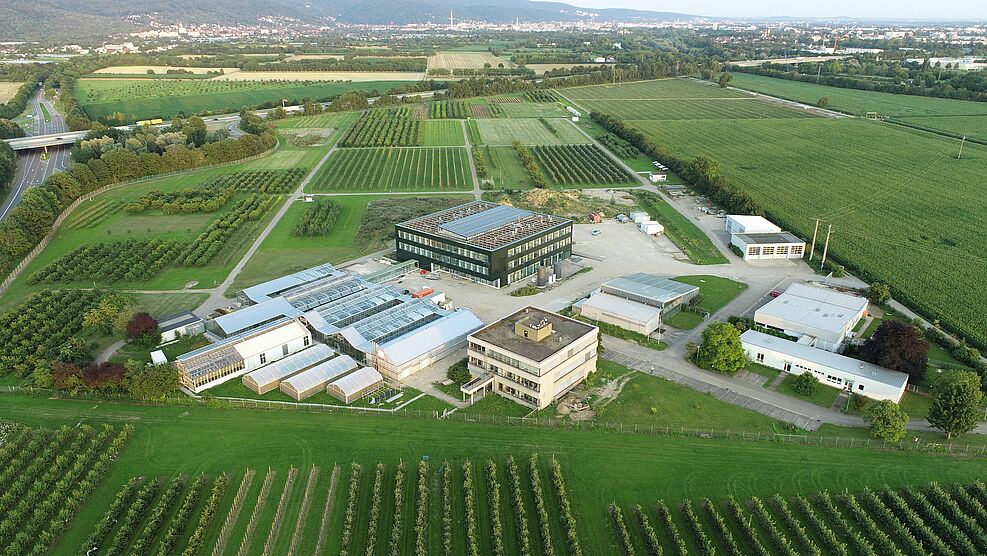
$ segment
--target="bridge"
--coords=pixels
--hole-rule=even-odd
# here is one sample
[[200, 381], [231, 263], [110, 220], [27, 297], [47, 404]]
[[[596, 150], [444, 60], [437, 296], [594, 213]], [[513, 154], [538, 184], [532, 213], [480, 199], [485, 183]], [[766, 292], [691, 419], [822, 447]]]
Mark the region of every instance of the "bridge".
[[28, 150], [63, 145], [71, 145], [86, 135], [87, 131], [77, 131], [75, 132], [67, 131], [63, 133], [7, 139], [6, 141], [14, 151]]

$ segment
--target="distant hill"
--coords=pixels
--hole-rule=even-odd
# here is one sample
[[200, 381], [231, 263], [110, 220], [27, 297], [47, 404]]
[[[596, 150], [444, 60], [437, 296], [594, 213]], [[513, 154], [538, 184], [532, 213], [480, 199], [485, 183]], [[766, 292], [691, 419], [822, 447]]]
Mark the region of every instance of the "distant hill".
[[256, 22], [258, 17], [288, 17], [311, 23], [326, 23], [332, 21], [351, 24], [403, 24], [447, 21], [451, 9], [455, 18], [500, 23], [513, 21], [517, 18], [523, 21], [572, 21], [586, 18], [586, 13], [593, 13], [598, 21], [625, 20], [688, 19], [694, 17], [684, 14], [623, 9], [588, 9], [555, 2], [534, 2], [527, 0], [198, 0], [4, 0], [0, 5], [0, 40], [60, 40], [92, 37], [137, 30], [143, 26], [133, 21], [133, 16], [153, 16], [160, 21], [175, 22], [180, 21], [188, 24], [209, 23], [231, 24]]

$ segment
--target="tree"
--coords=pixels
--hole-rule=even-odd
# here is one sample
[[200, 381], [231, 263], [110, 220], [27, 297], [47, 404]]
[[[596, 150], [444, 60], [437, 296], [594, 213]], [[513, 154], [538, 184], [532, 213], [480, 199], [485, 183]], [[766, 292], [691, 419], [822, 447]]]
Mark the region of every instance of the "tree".
[[312, 101], [308, 101], [303, 104], [303, 115], [315, 115], [323, 113], [323, 108], [321, 104]]
[[266, 131], [268, 127], [260, 116], [246, 109], [242, 109], [240, 113], [240, 119], [239, 128], [246, 133], [258, 135]]
[[891, 296], [890, 288], [887, 284], [881, 283], [873, 283], [866, 290], [866, 297], [872, 302], [876, 304], [883, 304], [890, 300]]
[[740, 341], [740, 335], [736, 328], [726, 322], [718, 322], [710, 325], [702, 332], [703, 341], [696, 356], [696, 364], [702, 367], [726, 374], [733, 375], [746, 366], [748, 362], [746, 354]]
[[467, 359], [465, 358], [451, 365], [447, 372], [447, 378], [458, 384], [464, 384], [470, 380], [471, 376], [468, 368]]
[[719, 76], [718, 82], [720, 88], [726, 88], [732, 80], [732, 75], [728, 73], [724, 73]]
[[918, 327], [908, 323], [892, 320], [884, 320], [877, 330], [862, 347], [860, 353], [862, 359], [880, 366], [907, 373], [914, 383], [924, 379], [928, 363], [928, 355], [929, 345], [922, 332]]
[[366, 109], [369, 105], [366, 96], [361, 91], [351, 91], [342, 95], [330, 104], [328, 111], [333, 112], [360, 110]]
[[129, 321], [127, 325], [126, 331], [128, 338], [143, 346], [150, 348], [155, 346], [160, 343], [161, 335], [156, 320], [149, 314], [145, 312], [137, 312]]
[[811, 396], [816, 391], [820, 381], [810, 372], [804, 372], [795, 377], [792, 384], [793, 390], [797, 393], [804, 396]]
[[821, 108], [827, 108], [830, 103], [830, 98], [827, 96], [822, 96], [817, 102], [817, 106]]
[[955, 435], [960, 435], [970, 431], [976, 426], [982, 409], [983, 397], [980, 378], [975, 372], [956, 370], [950, 370], [943, 373], [933, 388], [933, 401], [927, 416], [929, 423], [934, 427], [946, 433], [948, 439]]
[[8, 139], [12, 138], [23, 137], [25, 134], [24, 130], [16, 123], [7, 119], [0, 119], [0, 139]]
[[126, 388], [129, 395], [138, 399], [162, 399], [175, 393], [179, 387], [178, 373], [173, 366], [167, 364], [155, 366], [129, 359], [125, 365], [126, 369]]
[[130, 304], [130, 300], [122, 295], [116, 294], [110, 294], [103, 297], [97, 305], [83, 316], [83, 327], [94, 327], [99, 329], [105, 334], [111, 333], [118, 318]]
[[875, 438], [891, 442], [898, 442], [904, 437], [909, 417], [897, 404], [889, 400], [881, 400], [868, 406], [864, 413], [864, 418], [871, 426], [871, 435]]
[[59, 348], [57, 354], [58, 360], [77, 365], [83, 365], [93, 360], [90, 344], [74, 336], [68, 338]]

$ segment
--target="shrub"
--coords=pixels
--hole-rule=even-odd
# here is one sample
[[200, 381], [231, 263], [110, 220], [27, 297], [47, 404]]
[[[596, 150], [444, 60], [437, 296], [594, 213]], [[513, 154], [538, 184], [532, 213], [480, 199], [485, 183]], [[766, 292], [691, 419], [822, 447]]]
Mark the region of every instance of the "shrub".
[[794, 391], [804, 396], [811, 396], [816, 391], [820, 381], [810, 372], [805, 372], [795, 377], [793, 381], [792, 386]]

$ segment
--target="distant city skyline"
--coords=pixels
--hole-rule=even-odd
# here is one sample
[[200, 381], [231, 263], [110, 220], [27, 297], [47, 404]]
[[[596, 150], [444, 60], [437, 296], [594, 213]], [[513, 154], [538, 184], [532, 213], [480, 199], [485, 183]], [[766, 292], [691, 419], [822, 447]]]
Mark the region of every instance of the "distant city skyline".
[[808, 18], [847, 17], [867, 19], [905, 19], [939, 21], [944, 20], [987, 21], [987, 2], [975, 2], [971, 0], [945, 0], [931, 4], [925, 2], [885, 0], [834, 0], [824, 3], [795, 3], [779, 0], [748, 0], [741, 2], [730, 0], [682, 0], [663, 2], [652, 0], [563, 0], [574, 5], [590, 8], [623, 8], [684, 13], [714, 17], [804, 17]]

